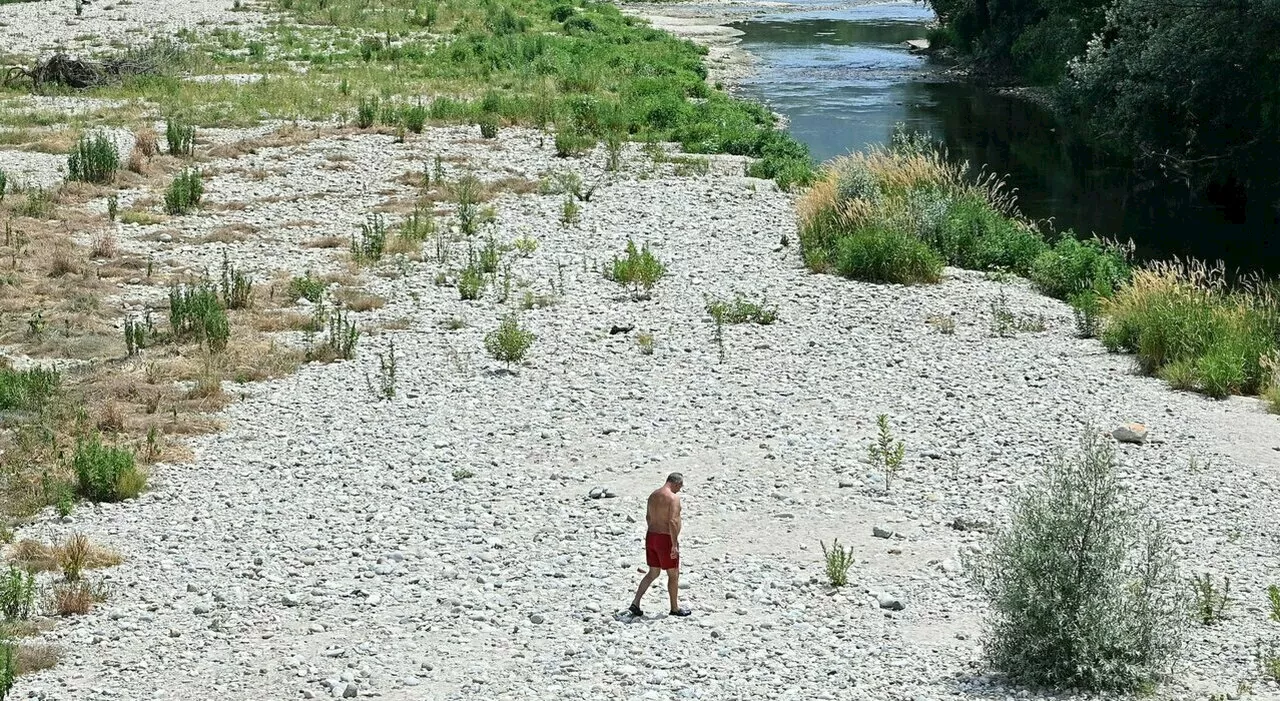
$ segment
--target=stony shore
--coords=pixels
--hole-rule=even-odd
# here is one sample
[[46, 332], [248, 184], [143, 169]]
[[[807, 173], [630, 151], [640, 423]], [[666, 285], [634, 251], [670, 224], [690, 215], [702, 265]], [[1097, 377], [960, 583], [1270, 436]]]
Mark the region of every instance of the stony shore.
[[[942, 284], [924, 287], [877, 286], [810, 274], [796, 251], [793, 196], [743, 176], [739, 157], [713, 157], [707, 174], [684, 174], [628, 146], [622, 174], [605, 174], [603, 147], [581, 159], [557, 159], [549, 140], [530, 130], [505, 128], [493, 142], [460, 127], [431, 129], [400, 144], [390, 135], [349, 130], [213, 161], [205, 211], [172, 224], [168, 241], [141, 225], [118, 225], [120, 247], [203, 267], [229, 256], [252, 273], [346, 271], [346, 262], [303, 244], [324, 235], [349, 236], [373, 207], [413, 193], [401, 178], [440, 154], [451, 178], [468, 168], [485, 180], [530, 179], [571, 168], [597, 189], [574, 226], [561, 226], [559, 195], [507, 194], [496, 200], [498, 242], [536, 237], [537, 251], [512, 261], [514, 279], [559, 302], [519, 313], [537, 337], [527, 362], [508, 373], [485, 354], [482, 339], [513, 306], [493, 297], [463, 303], [453, 287], [434, 284], [440, 263], [408, 261], [365, 276], [365, 286], [388, 302], [358, 320], [403, 327], [364, 338], [358, 360], [306, 366], [285, 380], [225, 387], [242, 398], [223, 412], [225, 431], [192, 441], [193, 461], [157, 467], [150, 490], [135, 502], [78, 508], [69, 524], [47, 510], [17, 536], [51, 539], [79, 531], [122, 551], [125, 563], [100, 573], [111, 597], [91, 614], [62, 621], [43, 637], [65, 650], [59, 666], [21, 679], [14, 698], [219, 700], [372, 697], [387, 699], [840, 699], [893, 700], [1059, 698], [1003, 688], [979, 665], [985, 608], [964, 578], [960, 555], [987, 543], [987, 534], [954, 526], [1002, 520], [1009, 495], [1091, 424], [1100, 431], [1134, 420], [1151, 428], [1146, 444], [1116, 446], [1133, 497], [1172, 529], [1188, 570], [1228, 575], [1238, 604], [1218, 626], [1191, 628], [1184, 664], [1156, 699], [1206, 698], [1249, 681], [1259, 699], [1280, 696], [1274, 685], [1258, 679], [1252, 652], [1280, 635], [1264, 611], [1266, 586], [1277, 581], [1274, 501], [1280, 492], [1280, 444], [1274, 419], [1253, 399], [1213, 401], [1135, 374], [1131, 361], [1075, 336], [1070, 308], [1018, 283], [952, 269]], [[683, 598], [693, 617], [621, 618], [641, 575], [644, 496], [677, 469], [686, 475]], [[597, 271], [630, 239], [648, 243], [670, 270], [649, 301], [634, 301]], [[704, 303], [736, 293], [769, 300], [781, 317], [771, 326], [729, 326], [721, 356]], [[864, 458], [882, 413], [908, 447], [903, 471], [890, 492]], [[826, 585], [820, 543], [836, 538], [858, 553], [848, 588]], [[992, 304], [1045, 318], [1047, 330], [1007, 338], [992, 334]], [[398, 357], [399, 395], [377, 400], [365, 384], [392, 340]], [[257, 233], [231, 243], [196, 243], [214, 229], [240, 224]], [[120, 304], [133, 309], [165, 291], [140, 285], [122, 290]], [[645, 606], [660, 613], [666, 592], [659, 581]], [[655, 352], [642, 354], [635, 337], [652, 332]], [[934, 315], [954, 319], [954, 334], [940, 333]], [[250, 134], [227, 131], [201, 138], [231, 141]], [[441, 325], [455, 316], [468, 323], [455, 331]], [[597, 486], [617, 497], [591, 499]]]

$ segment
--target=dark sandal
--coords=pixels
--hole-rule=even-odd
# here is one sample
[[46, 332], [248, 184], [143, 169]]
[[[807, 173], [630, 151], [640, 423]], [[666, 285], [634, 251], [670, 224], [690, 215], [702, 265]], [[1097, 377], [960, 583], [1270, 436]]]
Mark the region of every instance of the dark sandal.
[[680, 607], [680, 608], [670, 611], [670, 616], [685, 617], [690, 616], [692, 612], [689, 608], [684, 607]]
[[642, 617], [643, 613], [639, 606], [633, 604], [629, 607], [628, 612], [634, 617]]

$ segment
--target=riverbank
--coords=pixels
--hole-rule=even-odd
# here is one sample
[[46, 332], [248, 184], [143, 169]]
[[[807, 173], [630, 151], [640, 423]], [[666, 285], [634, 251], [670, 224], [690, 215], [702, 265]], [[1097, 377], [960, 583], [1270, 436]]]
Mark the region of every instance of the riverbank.
[[[965, 581], [961, 555], [983, 546], [1015, 488], [1090, 422], [1103, 429], [1142, 420], [1151, 432], [1145, 444], [1118, 446], [1123, 473], [1135, 496], [1173, 528], [1185, 561], [1229, 577], [1241, 607], [1220, 625], [1196, 629], [1177, 680], [1154, 698], [1179, 699], [1234, 691], [1245, 681], [1270, 694], [1249, 653], [1273, 631], [1261, 610], [1274, 568], [1271, 505], [1280, 488], [1273, 420], [1248, 398], [1214, 402], [1132, 373], [1131, 361], [1075, 336], [1071, 310], [1019, 281], [949, 268], [937, 287], [888, 287], [810, 274], [797, 251], [794, 197], [765, 179], [744, 177], [744, 156], [679, 154], [671, 143], [594, 146], [562, 158], [552, 133], [505, 125], [485, 139], [478, 125], [426, 126], [421, 132], [301, 120], [248, 128], [200, 129], [196, 145], [207, 201], [197, 214], [162, 218], [155, 212], [169, 177], [119, 183], [120, 211], [145, 211], [157, 220], [107, 221], [105, 192], [71, 203], [112, 234], [129, 259], [194, 270], [228, 259], [257, 279], [287, 283], [308, 273], [380, 301], [349, 316], [366, 334], [352, 360], [310, 365], [272, 381], [218, 384], [240, 399], [215, 415], [225, 430], [191, 440], [192, 459], [158, 461], [149, 491], [124, 504], [81, 504], [66, 521], [47, 507], [16, 535], [54, 541], [78, 531], [119, 549], [126, 560], [99, 576], [111, 596], [86, 616], [64, 619], [37, 638], [63, 649], [59, 666], [21, 678], [13, 695], [72, 700], [104, 696], [160, 699], [378, 697], [386, 699], [681, 698], [1003, 698], [1014, 693], [980, 671], [984, 606]], [[683, 596], [696, 615], [682, 621], [662, 616], [662, 584], [649, 595], [643, 622], [619, 618], [640, 578], [643, 499], [672, 470], [686, 475]], [[410, 216], [429, 208], [437, 232], [376, 264], [356, 265], [346, 246], [380, 212], [394, 244]], [[639, 300], [602, 272], [630, 241], [647, 243], [668, 272]], [[863, 459], [881, 413], [906, 445], [906, 460], [892, 490]], [[512, 313], [536, 336], [525, 360], [511, 369], [486, 354], [484, 338]], [[457, 185], [469, 172], [487, 185], [495, 219], [470, 238], [461, 234]], [[716, 327], [706, 310], [708, 297], [731, 300], [737, 293], [778, 311], [774, 324]], [[167, 287], [138, 273], [100, 299], [104, 317], [163, 301]], [[821, 547], [837, 538], [858, 557], [848, 588], [826, 586]], [[462, 300], [461, 273], [491, 244], [501, 263], [482, 278], [480, 299]], [[1004, 337], [992, 330], [999, 311], [1042, 319], [1045, 328]], [[282, 347], [307, 349], [304, 330], [266, 331]], [[315, 305], [260, 293], [305, 321]], [[160, 348], [118, 362], [143, 375]], [[379, 393], [394, 342], [394, 396]], [[42, 163], [42, 151], [5, 149], [5, 158]]]

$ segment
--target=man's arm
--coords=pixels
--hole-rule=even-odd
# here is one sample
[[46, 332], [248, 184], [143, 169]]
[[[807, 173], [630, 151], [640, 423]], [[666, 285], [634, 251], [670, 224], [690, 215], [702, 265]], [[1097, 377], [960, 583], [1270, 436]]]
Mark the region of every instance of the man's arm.
[[668, 528], [671, 538], [673, 550], [678, 550], [679, 546], [679, 536], [681, 528], [681, 503], [679, 497], [673, 495], [671, 504], [669, 510], [669, 519]]

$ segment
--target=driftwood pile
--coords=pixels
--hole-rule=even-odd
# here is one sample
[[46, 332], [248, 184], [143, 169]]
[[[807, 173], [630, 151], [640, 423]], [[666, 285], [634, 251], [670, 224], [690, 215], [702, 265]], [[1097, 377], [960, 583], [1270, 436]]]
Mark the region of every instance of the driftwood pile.
[[58, 53], [37, 62], [30, 68], [19, 66], [9, 68], [3, 75], [3, 85], [14, 86], [29, 79], [32, 88], [37, 89], [45, 85], [56, 85], [74, 88], [90, 88], [117, 82], [126, 77], [160, 73], [172, 66], [177, 53], [173, 46], [158, 42], [142, 49], [128, 51], [120, 56], [100, 61], [78, 58], [62, 53]]

